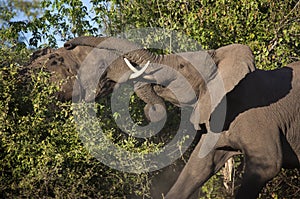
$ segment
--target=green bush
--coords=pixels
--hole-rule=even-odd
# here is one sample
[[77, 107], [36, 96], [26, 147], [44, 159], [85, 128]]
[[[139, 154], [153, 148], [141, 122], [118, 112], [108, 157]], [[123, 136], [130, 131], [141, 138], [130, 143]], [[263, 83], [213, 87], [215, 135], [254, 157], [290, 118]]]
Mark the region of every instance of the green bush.
[[[135, 28], [158, 27], [176, 31], [197, 41], [206, 49], [216, 48], [232, 43], [241, 43], [249, 45], [254, 52], [257, 66], [266, 69], [271, 69], [281, 67], [291, 62], [300, 60], [299, 40], [300, 28], [300, 8], [298, 0], [287, 1], [277, 0], [237, 0], [229, 1], [219, 0], [215, 1], [209, 0], [192, 1], [180, 0], [155, 0], [151, 1], [131, 0], [117, 1], [91, 0], [92, 10], [87, 10], [80, 0], [71, 0], [53, 1], [45, 0], [41, 3], [45, 12], [31, 13], [35, 10], [30, 8], [29, 2], [13, 0], [13, 4], [2, 6], [4, 1], [0, 1], [1, 5], [0, 45], [0, 126], [0, 196], [4, 198], [15, 198], [28, 197], [39, 198], [43, 197], [70, 198], [122, 198], [134, 194], [145, 196], [149, 194], [149, 177], [145, 174], [140, 175], [124, 173], [105, 166], [92, 156], [83, 145], [76, 129], [71, 102], [59, 102], [53, 94], [58, 88], [48, 82], [49, 74], [41, 69], [33, 71], [21, 67], [27, 64], [30, 51], [27, 45], [31, 47], [46, 46], [57, 46], [55, 35], [62, 41], [81, 35], [94, 35], [102, 33], [117, 36], [121, 33]], [[156, 137], [151, 140], [138, 140], [127, 136], [117, 129], [110, 112], [108, 99], [102, 99], [98, 111], [99, 117], [105, 127], [106, 134], [119, 145], [129, 150], [146, 152], [157, 149], [159, 141], [169, 139], [171, 135], [165, 132], [171, 132], [170, 126], [176, 127], [177, 119], [169, 120], [167, 127], [162, 133], [164, 137]], [[299, 188], [299, 170], [284, 170], [261, 191], [261, 198], [295, 198]], [[222, 184], [222, 176], [219, 172], [202, 187], [202, 196], [206, 198], [223, 198], [227, 196]], [[141, 123], [145, 125], [142, 110], [143, 104], [137, 98], [132, 97], [131, 115]], [[19, 8], [25, 12], [28, 20], [12, 22]], [[171, 115], [178, 118], [178, 110], [170, 106]], [[33, 33], [29, 38], [23, 38], [26, 32]], [[96, 14], [94, 18], [89, 17], [90, 12]], [[32, 7], [37, 9], [37, 3]], [[184, 50], [187, 46], [181, 46]], [[92, 22], [97, 25], [92, 26]], [[241, 173], [237, 173], [238, 178]]]

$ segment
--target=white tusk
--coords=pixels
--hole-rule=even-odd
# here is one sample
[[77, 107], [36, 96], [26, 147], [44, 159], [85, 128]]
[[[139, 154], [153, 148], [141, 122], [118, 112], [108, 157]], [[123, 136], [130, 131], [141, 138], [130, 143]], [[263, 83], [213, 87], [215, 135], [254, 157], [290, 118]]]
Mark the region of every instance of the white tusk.
[[156, 81], [156, 80], [153, 75], [146, 75], [142, 77], [144, 78], [143, 79], [152, 81]]
[[135, 73], [139, 72], [138, 71], [129, 61], [127, 58], [124, 58], [124, 60], [129, 68]]
[[130, 75], [129, 79], [134, 79], [142, 75], [148, 67], [150, 63], [150, 61], [148, 61], [144, 67], [140, 70], [136, 72], [134, 72], [134, 73]]

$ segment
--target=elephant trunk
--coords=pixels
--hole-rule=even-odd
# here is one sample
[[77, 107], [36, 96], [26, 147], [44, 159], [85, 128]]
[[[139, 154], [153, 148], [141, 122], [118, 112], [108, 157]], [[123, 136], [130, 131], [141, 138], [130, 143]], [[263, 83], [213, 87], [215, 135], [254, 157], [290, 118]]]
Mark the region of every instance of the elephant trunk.
[[66, 42], [64, 45], [64, 49], [70, 50], [76, 47], [77, 46], [86, 46], [99, 49], [103, 49], [111, 51], [121, 56], [127, 53], [140, 49], [142, 49], [142, 47], [134, 43], [124, 39], [112, 37], [99, 37], [85, 36], [81, 36], [83, 37], [78, 37]]
[[[139, 65], [147, 61], [144, 60], [148, 60], [152, 62], [156, 61], [157, 57], [159, 57], [150, 52], [142, 47], [134, 43], [127, 40], [113, 37], [99, 37], [85, 36], [81, 36], [83, 37], [78, 37], [66, 42], [63, 47], [67, 50], [71, 50], [75, 48], [77, 46], [86, 46], [99, 49], [105, 49], [111, 51], [120, 56], [122, 56], [135, 63]], [[129, 68], [125, 66], [127, 69]]]
[[64, 48], [67, 50], [69, 50], [73, 49], [77, 46], [82, 46], [97, 47], [99, 44], [107, 39], [107, 37], [99, 37], [85, 36], [81, 36], [83, 37], [78, 37], [68, 41], [64, 44]]
[[[139, 98], [143, 100], [146, 104], [144, 108], [144, 112], [147, 119], [152, 122], [156, 122], [160, 121], [164, 118], [166, 117], [166, 106], [164, 100], [159, 96], [157, 94], [154, 90], [153, 85], [151, 84], [142, 83], [138, 82], [135, 86], [135, 92]], [[140, 49], [126, 54], [124, 57], [129, 60], [133, 63], [140, 69], [142, 67], [139, 65], [144, 65], [147, 63], [146, 62], [150, 61], [150, 63], [158, 63], [161, 59], [161, 57], [152, 53], [147, 50], [143, 49]], [[149, 68], [151, 67], [150, 65]]]
[[153, 86], [150, 84], [146, 84], [134, 90], [136, 91], [135, 92], [141, 100], [142, 99], [146, 104], [145, 108], [144, 106], [144, 111], [145, 115], [149, 121], [153, 122], [157, 122], [162, 120], [162, 119], [166, 117], [166, 107], [163, 99], [157, 95], [153, 89]]

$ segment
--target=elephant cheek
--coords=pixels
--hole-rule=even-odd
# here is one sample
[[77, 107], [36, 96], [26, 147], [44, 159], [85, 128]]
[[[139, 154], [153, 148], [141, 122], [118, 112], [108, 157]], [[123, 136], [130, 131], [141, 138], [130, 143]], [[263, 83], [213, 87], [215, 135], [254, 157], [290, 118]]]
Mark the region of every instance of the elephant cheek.
[[155, 104], [153, 105], [147, 104], [144, 108], [144, 112], [147, 119], [151, 122], [158, 122], [162, 120], [167, 116], [166, 112], [165, 107], [159, 104]]

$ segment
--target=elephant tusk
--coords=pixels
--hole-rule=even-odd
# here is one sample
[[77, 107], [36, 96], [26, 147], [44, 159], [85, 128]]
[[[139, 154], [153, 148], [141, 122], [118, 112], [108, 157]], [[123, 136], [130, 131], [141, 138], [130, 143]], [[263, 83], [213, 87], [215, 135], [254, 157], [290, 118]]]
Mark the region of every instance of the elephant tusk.
[[153, 75], [146, 75], [142, 77], [144, 78], [143, 79], [152, 81], [156, 81], [156, 80]]
[[124, 58], [124, 60], [128, 67], [135, 73], [139, 72], [138, 71], [129, 61], [127, 58]]
[[134, 73], [130, 75], [129, 79], [134, 79], [138, 77], [143, 74], [148, 67], [150, 63], [150, 62], [149, 60], [141, 70], [137, 70], [129, 61], [127, 58], [124, 58], [124, 60], [127, 65], [133, 72]]
[[150, 63], [150, 61], [148, 61], [142, 69], [138, 71], [138, 70], [132, 74], [130, 75], [129, 79], [134, 79], [142, 75], [148, 67]]

